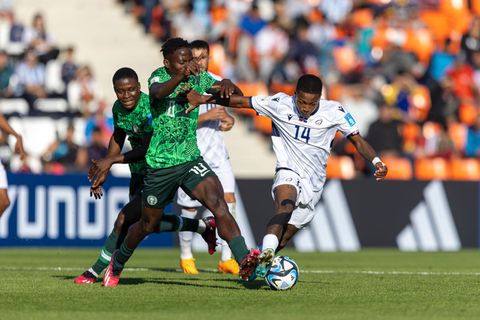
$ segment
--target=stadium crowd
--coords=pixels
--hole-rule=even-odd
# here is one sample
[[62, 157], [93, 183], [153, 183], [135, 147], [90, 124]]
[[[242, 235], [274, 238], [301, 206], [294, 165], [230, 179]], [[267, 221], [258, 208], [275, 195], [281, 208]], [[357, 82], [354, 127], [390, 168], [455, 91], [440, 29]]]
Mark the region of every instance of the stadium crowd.
[[[391, 166], [407, 170], [406, 178], [411, 178], [424, 159], [427, 167], [450, 167], [453, 160], [477, 157], [480, 153], [480, 16], [480, 2], [464, 0], [241, 0], [221, 1], [192, 0], [188, 1], [150, 0], [118, 0], [142, 25], [145, 31], [161, 43], [171, 37], [181, 37], [187, 40], [204, 39], [211, 43], [210, 71], [237, 82], [246, 94], [293, 93], [295, 80], [304, 72], [319, 75], [325, 83], [326, 98], [340, 101], [356, 118], [362, 134]], [[0, 95], [2, 104], [9, 100], [17, 101], [13, 108], [1, 108], [8, 115], [19, 113], [18, 97], [24, 99], [28, 108], [23, 114], [34, 116], [68, 117], [66, 127], [79, 131], [71, 134], [85, 136], [80, 147], [65, 135], [40, 153], [41, 170], [55, 173], [86, 170], [90, 157], [102, 151], [111, 132], [110, 103], [102, 100], [102, 94], [88, 65], [81, 65], [76, 61], [74, 47], [58, 48], [42, 14], [35, 14], [29, 26], [17, 20], [10, 1], [4, 1], [0, 13]], [[332, 160], [349, 158], [357, 173], [371, 169], [354, 151], [353, 146], [344, 139], [337, 139]], [[271, 131], [271, 121], [241, 109], [240, 114], [251, 123], [251, 127], [268, 136]], [[86, 124], [78, 130], [71, 124], [81, 117]], [[480, 175], [480, 167], [476, 161], [475, 167]], [[357, 176], [342, 173], [341, 177]], [[20, 170], [28, 170], [28, 166], [21, 166]], [[436, 161], [434, 166], [428, 159]]]
[[[302, 73], [313, 73], [321, 76], [326, 86], [327, 98], [341, 101], [357, 119], [361, 132], [375, 148], [395, 166], [405, 167], [405, 161], [420, 165], [421, 160], [436, 159], [434, 167], [448, 167], [450, 159], [475, 158], [480, 154], [480, 118], [478, 114], [480, 105], [480, 2], [461, 0], [309, 0], [203, 1], [118, 0], [142, 23], [145, 31], [161, 42], [170, 37], [177, 36], [190, 40], [207, 39], [212, 45], [211, 70], [237, 82], [247, 94], [266, 94], [281, 91], [293, 93], [295, 80]], [[347, 141], [339, 139], [333, 153], [351, 157], [357, 171], [369, 169]], [[271, 122], [248, 112], [240, 112], [250, 118], [253, 127], [269, 136], [271, 130]], [[460, 165], [471, 167], [473, 162], [464, 162]], [[427, 161], [427, 168], [433, 165]]]

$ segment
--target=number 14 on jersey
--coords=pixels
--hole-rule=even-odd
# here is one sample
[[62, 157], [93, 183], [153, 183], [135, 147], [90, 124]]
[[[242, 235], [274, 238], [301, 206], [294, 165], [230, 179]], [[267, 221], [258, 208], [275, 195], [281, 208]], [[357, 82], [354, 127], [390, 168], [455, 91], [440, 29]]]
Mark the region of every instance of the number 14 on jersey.
[[[296, 128], [295, 135], [295, 139], [297, 140], [301, 140], [308, 144], [310, 137], [310, 132], [311, 128], [304, 127], [297, 125], [295, 125], [295, 130]], [[301, 131], [301, 135], [300, 133]]]

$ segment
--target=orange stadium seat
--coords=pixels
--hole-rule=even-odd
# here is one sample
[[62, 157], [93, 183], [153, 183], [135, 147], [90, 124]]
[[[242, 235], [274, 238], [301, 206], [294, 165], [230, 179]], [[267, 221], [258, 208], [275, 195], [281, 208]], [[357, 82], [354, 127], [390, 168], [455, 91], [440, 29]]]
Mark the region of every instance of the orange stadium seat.
[[409, 180], [413, 178], [413, 170], [411, 162], [406, 158], [390, 156], [382, 156], [382, 161], [387, 165], [388, 169], [388, 173], [386, 179], [391, 180]]
[[[241, 82], [237, 83], [238, 86], [242, 91], [245, 96], [265, 95], [268, 95], [268, 91], [267, 87], [264, 83], [260, 82], [250, 82], [252, 83], [244, 82]], [[240, 108], [234, 108], [235, 112], [242, 115], [247, 116], [252, 116], [252, 117], [256, 115], [256, 111], [252, 109]]]
[[445, 40], [449, 37], [450, 33], [449, 22], [448, 18], [446, 14], [440, 11], [432, 10], [424, 10], [420, 12], [420, 18], [427, 26], [432, 33], [435, 43], [439, 46], [443, 46]]
[[372, 26], [374, 18], [372, 10], [368, 9], [360, 9], [358, 10], [354, 10], [352, 13], [351, 21], [354, 26], [358, 28], [364, 28]]
[[431, 103], [430, 92], [426, 86], [418, 85], [411, 94], [411, 105], [409, 109], [409, 114], [414, 120], [419, 121], [424, 121], [428, 114], [431, 107]]
[[478, 113], [476, 106], [472, 104], [468, 104], [466, 103], [459, 106], [459, 120], [464, 124], [469, 125], [467, 126], [473, 125], [476, 121]]
[[480, 16], [480, 1], [472, 1], [472, 10], [474, 15]]
[[327, 168], [327, 178], [332, 179], [351, 179], [355, 177], [355, 173], [354, 162], [350, 157], [346, 156], [332, 156], [328, 159]]
[[358, 60], [356, 54], [354, 50], [351, 46], [341, 46], [333, 48], [333, 57], [336, 65], [338, 69], [341, 73], [345, 74], [353, 70], [357, 66]]
[[415, 175], [416, 179], [421, 180], [445, 180], [450, 177], [449, 170], [449, 164], [447, 160], [443, 158], [420, 158], [415, 160]]
[[273, 82], [270, 88], [270, 92], [273, 94], [280, 92], [282, 92], [289, 95], [293, 95], [295, 93], [295, 89], [296, 85], [294, 84], [274, 83]]
[[210, 50], [209, 69], [211, 72], [220, 76], [223, 76], [223, 72], [226, 59], [225, 55], [225, 51], [222, 45], [218, 43], [214, 43], [210, 45]]
[[450, 166], [451, 178], [455, 180], [463, 180], [476, 181], [480, 180], [480, 163], [478, 159], [452, 159], [450, 162]]
[[255, 129], [262, 133], [266, 135], [271, 135], [272, 131], [272, 122], [270, 118], [263, 116], [255, 116], [253, 119]]
[[456, 150], [459, 150], [463, 152], [465, 147], [467, 136], [467, 126], [463, 124], [456, 122], [454, 122], [449, 124], [448, 129], [448, 133], [454, 144]]
[[407, 123], [405, 123], [402, 127], [403, 147], [404, 151], [405, 151], [409, 153], [415, 152], [414, 151], [417, 145], [417, 143], [421, 135], [421, 129], [419, 125], [415, 123], [411, 122]]

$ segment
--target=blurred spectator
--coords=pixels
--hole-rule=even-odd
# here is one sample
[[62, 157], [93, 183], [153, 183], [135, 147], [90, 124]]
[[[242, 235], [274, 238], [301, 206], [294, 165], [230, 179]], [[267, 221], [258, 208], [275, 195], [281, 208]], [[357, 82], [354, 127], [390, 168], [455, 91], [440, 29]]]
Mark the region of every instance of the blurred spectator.
[[107, 153], [107, 148], [102, 135], [102, 131], [99, 127], [95, 127], [92, 131], [91, 137], [91, 141], [85, 149], [84, 147], [79, 149], [78, 158], [78, 167], [80, 170], [87, 171], [92, 160], [97, 160], [105, 157]]
[[466, 145], [465, 148], [465, 155], [468, 157], [480, 157], [480, 116], [477, 116], [476, 123], [468, 128]]
[[77, 64], [75, 60], [75, 51], [74, 47], [68, 47], [65, 52], [64, 62], [63, 62], [61, 70], [61, 75], [62, 79], [66, 86], [69, 82], [75, 78], [76, 72], [78, 68]]
[[323, 0], [320, 4], [320, 8], [323, 12], [328, 20], [333, 23], [337, 24], [343, 22], [348, 14], [349, 14], [353, 6], [352, 0]]
[[88, 117], [90, 114], [95, 113], [98, 108], [98, 102], [101, 97], [101, 92], [98, 84], [94, 77], [90, 68], [88, 65], [83, 65], [78, 68], [74, 79], [70, 81], [67, 87], [67, 97], [71, 108], [74, 113], [82, 114], [84, 117]]
[[395, 156], [401, 154], [402, 148], [401, 123], [393, 118], [394, 110], [392, 107], [382, 106], [379, 111], [379, 119], [374, 122], [370, 125], [366, 139], [380, 155], [393, 155]]
[[43, 15], [39, 13], [34, 15], [32, 23], [32, 27], [27, 29], [25, 33], [25, 38], [24, 42], [29, 46], [34, 48], [40, 62], [44, 64], [50, 60], [57, 58], [59, 54], [59, 50], [56, 46], [54, 41], [51, 35], [47, 32]]
[[69, 125], [64, 139], [61, 139], [57, 134], [57, 140], [52, 143], [47, 149], [45, 153], [43, 154], [42, 159], [44, 163], [44, 171], [48, 173], [57, 174], [62, 174], [66, 172], [76, 172], [80, 165], [78, 155], [79, 146], [73, 142], [74, 132], [74, 126]]
[[473, 53], [480, 51], [480, 17], [474, 17], [471, 22], [471, 26], [467, 32], [462, 36], [461, 43], [461, 53], [465, 56], [466, 62], [472, 65], [474, 64], [473, 57], [472, 58]]
[[258, 6], [255, 1], [249, 10], [246, 14], [242, 16], [239, 26], [242, 32], [248, 35], [253, 37], [259, 32], [267, 25], [266, 21], [261, 18], [259, 11]]
[[39, 63], [37, 57], [33, 48], [30, 48], [26, 51], [24, 60], [18, 66], [15, 73], [18, 79], [18, 83], [17, 94], [26, 99], [29, 104], [31, 112], [34, 112], [34, 103], [37, 98], [44, 98], [48, 95], [45, 90], [45, 66]]
[[192, 41], [197, 39], [201, 39], [205, 38], [206, 34], [206, 21], [199, 16], [195, 13], [192, 1], [189, 1], [182, 9], [182, 11], [176, 14], [173, 18], [172, 24], [173, 30], [173, 36], [182, 38], [188, 41]]
[[364, 89], [362, 85], [352, 86], [349, 90], [346, 90], [341, 100], [342, 105], [344, 105], [354, 117], [357, 121], [357, 125], [361, 134], [366, 137], [371, 123], [375, 121], [378, 117], [379, 112], [377, 107], [373, 101], [368, 99], [364, 94]]
[[5, 51], [1, 50], [0, 51], [0, 97], [4, 98], [11, 97], [13, 93], [13, 91], [10, 84], [11, 83], [11, 79], [14, 73], [14, 67], [9, 62], [8, 56], [7, 55]]
[[98, 105], [98, 110], [87, 119], [85, 126], [85, 135], [87, 143], [90, 143], [92, 140], [92, 136], [95, 129], [100, 130], [102, 141], [106, 144], [108, 144], [112, 133], [113, 133], [113, 116], [106, 116], [108, 104], [104, 101], [100, 101]]
[[261, 30], [255, 37], [255, 48], [259, 58], [262, 62], [259, 67], [259, 76], [263, 81], [267, 81], [274, 67], [287, 52], [289, 45], [289, 41], [288, 36], [284, 30], [279, 25], [277, 19], [274, 19], [268, 23], [266, 27]]

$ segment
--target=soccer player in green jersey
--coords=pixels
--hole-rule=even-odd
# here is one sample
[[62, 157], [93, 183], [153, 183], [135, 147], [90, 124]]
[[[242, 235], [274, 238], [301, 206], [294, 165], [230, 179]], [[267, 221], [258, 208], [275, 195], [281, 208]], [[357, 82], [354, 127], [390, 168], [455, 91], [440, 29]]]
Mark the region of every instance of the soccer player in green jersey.
[[[124, 239], [130, 226], [140, 219], [142, 209], [140, 191], [143, 186], [146, 168], [145, 154], [152, 133], [150, 103], [149, 97], [141, 91], [136, 72], [129, 68], [121, 68], [113, 75], [113, 83], [115, 92], [118, 99], [113, 105], [114, 131], [110, 140], [107, 156], [99, 160], [94, 160], [89, 172], [89, 178], [92, 182], [91, 195], [98, 199], [103, 196], [101, 188], [113, 163], [129, 163], [131, 173], [130, 188], [130, 202], [124, 206], [118, 215], [111, 233], [108, 237], [95, 263], [73, 281], [78, 284], [88, 284], [96, 282], [100, 273], [107, 267], [110, 262], [112, 253]], [[211, 245], [215, 246], [216, 242], [215, 229], [215, 222], [212, 216], [201, 220], [191, 219], [169, 215], [164, 215], [159, 223], [158, 231], [162, 232], [175, 231], [191, 231], [201, 233], [203, 238]], [[133, 150], [121, 155], [121, 150], [127, 136]]]
[[117, 286], [120, 274], [134, 250], [145, 236], [157, 230], [159, 222], [163, 215], [164, 208], [174, 197], [179, 186], [191, 197], [198, 200], [214, 214], [220, 237], [228, 242], [234, 256], [240, 266], [240, 274], [243, 279], [247, 279], [254, 272], [260, 252], [256, 249], [249, 250], [235, 220], [229, 212], [221, 185], [216, 175], [201, 157], [196, 140], [198, 109], [186, 115], [185, 110], [189, 107], [184, 89], [192, 88], [201, 93], [217, 87], [220, 96], [227, 97], [236, 92], [240, 92], [229, 80], [218, 82], [205, 71], [199, 73], [199, 68], [193, 59], [189, 43], [181, 38], [168, 39], [163, 45], [164, 66], [154, 71], [149, 79], [150, 102], [153, 121], [153, 135], [146, 156], [148, 167], [145, 179], [145, 186], [142, 192], [143, 205], [142, 216], [139, 221], [131, 226], [125, 239], [113, 256], [102, 283], [107, 287]]

